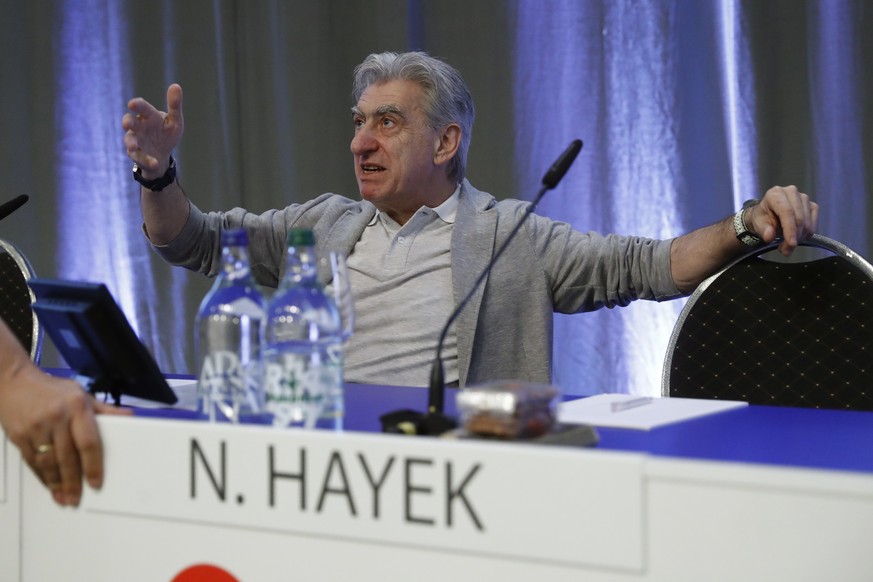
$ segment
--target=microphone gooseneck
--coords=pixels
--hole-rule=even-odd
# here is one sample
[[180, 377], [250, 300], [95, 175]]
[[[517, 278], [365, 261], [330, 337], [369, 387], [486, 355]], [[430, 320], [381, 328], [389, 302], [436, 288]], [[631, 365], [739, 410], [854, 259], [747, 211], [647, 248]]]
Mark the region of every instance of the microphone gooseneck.
[[542, 185], [536, 197], [493, 256], [483, 271], [451, 314], [441, 331], [436, 349], [436, 355], [431, 370], [428, 395], [428, 412], [424, 414], [409, 410], [400, 410], [386, 414], [381, 417], [384, 432], [433, 435], [441, 434], [455, 427], [457, 423], [443, 414], [445, 395], [444, 371], [441, 356], [442, 349], [449, 329], [487, 276], [529, 216], [536, 208], [541, 199], [547, 191], [556, 187], [576, 158], [583, 146], [583, 142], [577, 138], [570, 145], [552, 165], [542, 179]]
[[29, 200], [29, 196], [22, 194], [7, 202], [0, 205], [0, 220], [1, 220], [11, 214], [23, 205]]
[[536, 208], [538, 204], [547, 191], [555, 188], [564, 176], [582, 149], [584, 143], [579, 139], [575, 139], [551, 166], [542, 179], [542, 186], [532, 203], [499, 248], [492, 257], [488, 264], [450, 316], [441, 332], [437, 346], [436, 356], [431, 369], [429, 388], [429, 395], [428, 412], [432, 414], [442, 414], [444, 407], [445, 388], [444, 375], [441, 354], [446, 337], [451, 324], [455, 321], [515, 236], [529, 216]]

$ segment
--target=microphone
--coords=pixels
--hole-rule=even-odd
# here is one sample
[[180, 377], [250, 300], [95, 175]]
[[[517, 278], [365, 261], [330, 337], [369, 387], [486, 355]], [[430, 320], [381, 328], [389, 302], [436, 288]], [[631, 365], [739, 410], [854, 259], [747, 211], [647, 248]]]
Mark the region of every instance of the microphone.
[[469, 291], [459, 303], [448, 319], [441, 332], [436, 349], [436, 356], [431, 369], [428, 397], [428, 410], [426, 414], [404, 409], [388, 413], [380, 417], [384, 432], [427, 435], [439, 435], [458, 426], [456, 421], [443, 414], [445, 394], [444, 371], [441, 358], [441, 353], [449, 328], [466, 306], [476, 290], [480, 286], [529, 216], [534, 210], [546, 192], [556, 187], [577, 157], [583, 146], [582, 140], [576, 138], [552, 165], [542, 179], [542, 186], [532, 203], [488, 263]]
[[29, 195], [19, 195], [19, 196], [7, 202], [0, 205], [0, 220], [1, 220], [11, 214], [27, 202], [29, 199]]

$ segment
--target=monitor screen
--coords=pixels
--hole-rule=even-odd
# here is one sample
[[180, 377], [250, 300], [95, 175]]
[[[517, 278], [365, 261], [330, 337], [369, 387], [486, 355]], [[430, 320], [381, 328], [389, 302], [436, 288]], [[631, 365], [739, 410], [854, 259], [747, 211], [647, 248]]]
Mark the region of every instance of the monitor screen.
[[99, 283], [77, 282], [36, 278], [28, 281], [37, 299], [32, 308], [68, 366], [78, 374], [88, 379], [90, 392], [111, 394], [116, 404], [120, 403], [121, 394], [173, 405], [178, 400], [150, 353], [141, 342], [106, 286]]

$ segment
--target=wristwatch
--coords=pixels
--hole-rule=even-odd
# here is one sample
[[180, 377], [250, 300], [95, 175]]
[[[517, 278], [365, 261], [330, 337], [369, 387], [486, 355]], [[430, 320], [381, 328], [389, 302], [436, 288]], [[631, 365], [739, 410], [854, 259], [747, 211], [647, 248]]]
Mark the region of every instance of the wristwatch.
[[756, 247], [762, 244], [763, 240], [755, 233], [749, 230], [744, 220], [744, 216], [747, 210], [760, 202], [756, 199], [752, 199], [744, 202], [743, 207], [734, 215], [733, 224], [737, 239], [747, 246], [752, 247]]
[[150, 180], [143, 178], [141, 169], [136, 162], [133, 166], [133, 178], [144, 187], [150, 190], [157, 192], [161, 191], [168, 186], [173, 183], [176, 177], [176, 165], [172, 154], [169, 159], [169, 165], [164, 175], [156, 179]]

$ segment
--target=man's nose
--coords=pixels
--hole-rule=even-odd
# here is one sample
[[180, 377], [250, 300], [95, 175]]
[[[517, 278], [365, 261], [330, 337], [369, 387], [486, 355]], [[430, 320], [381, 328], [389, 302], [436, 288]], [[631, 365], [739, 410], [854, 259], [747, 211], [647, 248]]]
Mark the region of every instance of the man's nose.
[[377, 148], [376, 142], [370, 130], [365, 125], [356, 130], [355, 134], [351, 142], [350, 147], [351, 151], [354, 155], [358, 155], [372, 151]]

